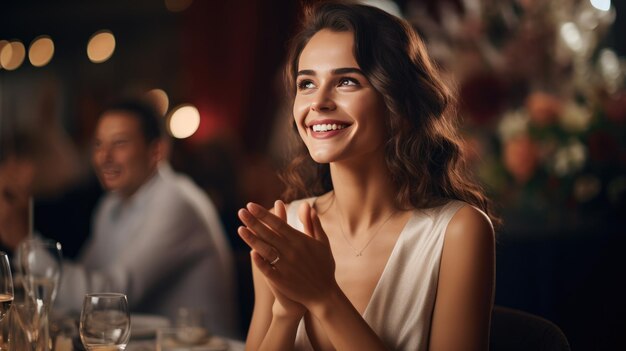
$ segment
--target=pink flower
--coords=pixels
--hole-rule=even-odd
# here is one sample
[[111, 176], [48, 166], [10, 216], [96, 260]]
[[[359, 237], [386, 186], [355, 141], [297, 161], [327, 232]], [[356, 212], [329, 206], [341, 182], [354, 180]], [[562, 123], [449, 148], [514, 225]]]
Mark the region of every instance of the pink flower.
[[557, 119], [562, 110], [562, 103], [557, 97], [543, 92], [534, 92], [526, 99], [526, 105], [531, 121], [538, 126], [544, 127], [553, 124]]

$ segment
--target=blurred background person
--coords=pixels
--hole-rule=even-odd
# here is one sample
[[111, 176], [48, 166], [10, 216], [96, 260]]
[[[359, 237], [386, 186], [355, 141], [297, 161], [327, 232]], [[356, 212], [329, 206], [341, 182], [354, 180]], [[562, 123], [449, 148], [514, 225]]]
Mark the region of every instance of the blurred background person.
[[[180, 307], [192, 307], [205, 316], [210, 331], [219, 335], [236, 336], [235, 286], [232, 253], [213, 205], [206, 195], [187, 178], [172, 171], [164, 161], [166, 150], [160, 118], [150, 106], [140, 101], [128, 100], [113, 105], [102, 114], [98, 122], [94, 138], [93, 163], [97, 175], [108, 194], [100, 201], [94, 216], [94, 231], [81, 252], [77, 263], [65, 262], [57, 302], [58, 307], [79, 311], [84, 293], [108, 291], [126, 293], [133, 312], [160, 314], [174, 319]], [[14, 246], [19, 241], [14, 238], [4, 244]]]
[[51, 84], [42, 84], [39, 90], [31, 92], [33, 103], [22, 111], [22, 105], [15, 102], [8, 105], [11, 112], [2, 114], [0, 121], [0, 167], [1, 171], [0, 220], [0, 247], [4, 246], [9, 251], [16, 247], [24, 234], [35, 231], [32, 215], [35, 196], [43, 198], [59, 196], [64, 190], [82, 182], [83, 167], [77, 151], [61, 124], [56, 113], [58, 98]]
[[16, 155], [7, 155], [5, 159], [0, 159], [0, 245], [6, 247], [16, 247], [19, 243], [22, 236], [29, 231], [29, 204], [34, 167], [31, 161], [20, 157]]

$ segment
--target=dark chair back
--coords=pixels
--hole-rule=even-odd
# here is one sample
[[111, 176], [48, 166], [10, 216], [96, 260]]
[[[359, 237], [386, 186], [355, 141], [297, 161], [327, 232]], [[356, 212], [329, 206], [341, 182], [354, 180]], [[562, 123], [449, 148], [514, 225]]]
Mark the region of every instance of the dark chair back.
[[571, 351], [566, 337], [559, 327], [553, 323], [539, 316], [513, 309], [499, 306], [495, 306], [492, 314], [490, 338], [490, 351], [524, 351], [528, 350], [539, 351]]

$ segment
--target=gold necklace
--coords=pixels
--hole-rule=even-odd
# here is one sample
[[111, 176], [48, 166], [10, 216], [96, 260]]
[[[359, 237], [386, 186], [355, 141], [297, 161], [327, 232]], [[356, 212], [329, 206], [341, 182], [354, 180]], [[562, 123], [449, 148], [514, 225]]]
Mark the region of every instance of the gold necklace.
[[[337, 205], [337, 209], [340, 215], [339, 224], [342, 236], [345, 241], [355, 253], [355, 257], [360, 257], [365, 249], [366, 249], [373, 240], [379, 233], [382, 228], [393, 216], [393, 215], [397, 213], [397, 210], [392, 211], [390, 215], [385, 219], [375, 232], [366, 243], [360, 250], [357, 249], [351, 244], [346, 235], [343, 228], [341, 219], [343, 215]], [[335, 199], [333, 197], [333, 202]]]

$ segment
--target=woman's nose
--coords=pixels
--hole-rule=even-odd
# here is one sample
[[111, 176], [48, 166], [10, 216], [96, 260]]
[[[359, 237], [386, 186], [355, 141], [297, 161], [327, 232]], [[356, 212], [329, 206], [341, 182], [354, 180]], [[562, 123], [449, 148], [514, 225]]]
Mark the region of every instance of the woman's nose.
[[314, 99], [311, 104], [311, 110], [318, 112], [327, 111], [331, 111], [336, 109], [336, 105], [332, 97], [330, 92], [327, 92], [323, 90], [319, 90], [317, 95]]

